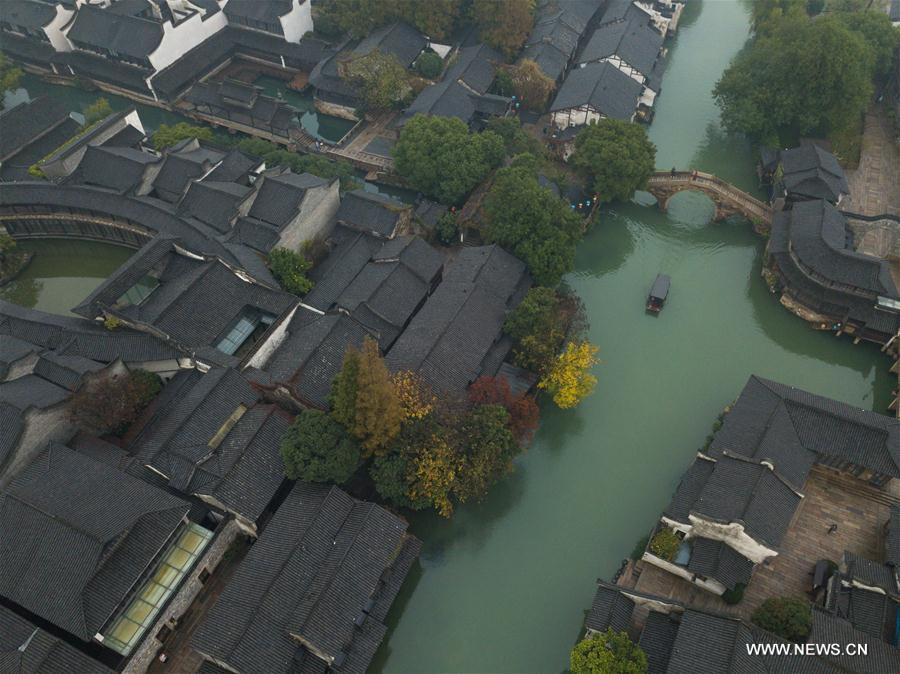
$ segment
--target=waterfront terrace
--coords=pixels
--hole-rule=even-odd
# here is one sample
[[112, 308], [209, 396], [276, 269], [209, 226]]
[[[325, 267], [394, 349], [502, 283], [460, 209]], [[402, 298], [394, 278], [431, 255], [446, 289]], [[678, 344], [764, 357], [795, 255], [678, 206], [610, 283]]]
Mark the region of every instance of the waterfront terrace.
[[407, 523], [377, 505], [357, 501], [335, 487], [298, 483], [274, 516], [194, 635], [192, 646], [206, 660], [232, 673], [299, 671], [365, 672], [387, 630], [383, 620], [420, 550], [420, 542], [406, 532]]
[[[734, 405], [728, 409], [722, 424], [683, 476], [653, 535], [667, 528], [681, 538], [678, 552], [667, 557], [651, 544], [630, 581], [637, 590], [678, 598], [688, 603], [746, 617], [769, 596], [802, 594], [811, 588], [810, 572], [817, 561], [830, 553], [833, 560], [849, 554], [868, 559], [881, 557], [878, 547], [879, 532], [889, 517], [888, 503], [896, 502], [891, 485], [900, 474], [900, 421], [754, 376], [749, 380]], [[718, 597], [728, 598], [727, 592], [738, 600], [723, 602]]]
[[843, 215], [826, 200], [796, 202], [791, 210], [779, 212], [775, 216], [766, 252], [775, 287], [782, 290], [781, 302], [795, 313], [823, 329], [833, 329], [859, 338], [883, 344], [895, 336], [900, 328], [900, 296], [887, 261], [855, 251], [852, 246], [853, 236]]

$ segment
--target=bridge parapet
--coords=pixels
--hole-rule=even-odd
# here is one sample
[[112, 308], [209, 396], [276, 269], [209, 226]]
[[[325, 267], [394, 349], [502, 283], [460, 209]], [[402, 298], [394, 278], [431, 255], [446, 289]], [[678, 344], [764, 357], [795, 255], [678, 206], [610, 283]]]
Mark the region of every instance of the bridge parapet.
[[715, 221], [719, 221], [731, 215], [740, 214], [753, 221], [757, 231], [764, 232], [770, 228], [773, 216], [773, 209], [767, 204], [731, 184], [712, 174], [696, 171], [655, 172], [648, 180], [647, 190], [656, 197], [660, 210], [667, 211], [669, 199], [678, 192], [693, 190], [702, 192], [712, 199], [716, 207]]

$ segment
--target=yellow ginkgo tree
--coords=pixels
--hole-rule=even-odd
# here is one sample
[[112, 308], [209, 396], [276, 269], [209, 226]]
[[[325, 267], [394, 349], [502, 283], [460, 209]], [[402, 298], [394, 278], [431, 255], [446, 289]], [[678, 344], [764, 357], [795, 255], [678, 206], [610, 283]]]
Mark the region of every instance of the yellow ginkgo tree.
[[563, 409], [573, 408], [579, 404], [581, 400], [591, 394], [596, 386], [597, 380], [590, 372], [591, 368], [599, 362], [596, 356], [599, 348], [586, 341], [568, 342], [562, 353], [559, 354], [550, 369], [538, 383], [538, 388], [551, 394], [556, 405]]

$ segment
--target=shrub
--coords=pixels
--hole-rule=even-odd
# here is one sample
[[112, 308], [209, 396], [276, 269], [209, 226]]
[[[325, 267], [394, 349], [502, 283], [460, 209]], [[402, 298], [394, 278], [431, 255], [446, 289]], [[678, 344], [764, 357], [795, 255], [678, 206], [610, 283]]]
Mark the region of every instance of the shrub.
[[764, 601], [762, 605], [753, 612], [751, 619], [754, 624], [787, 640], [802, 643], [809, 635], [811, 627], [811, 610], [809, 602], [799, 597], [773, 597]]
[[435, 234], [439, 242], [444, 245], [449, 246], [459, 242], [459, 231], [455, 214], [448, 211], [440, 217], [435, 227]]
[[321, 482], [341, 484], [347, 481], [352, 475], [359, 463], [360, 457], [360, 448], [343, 427], [324, 412], [317, 410], [304, 410], [297, 417], [295, 421], [282, 438], [280, 448], [287, 477], [312, 482]]
[[104, 318], [103, 324], [106, 329], [112, 332], [122, 326], [122, 321], [114, 315], [109, 315]]
[[122, 436], [140, 413], [160, 391], [162, 384], [157, 375], [143, 370], [135, 370], [126, 374], [95, 378], [72, 395], [69, 411], [69, 418], [79, 429], [99, 435], [110, 433]]
[[733, 589], [728, 589], [722, 594], [722, 598], [725, 603], [730, 605], [734, 605], [740, 602], [743, 598], [746, 587], [745, 583], [737, 583]]
[[673, 529], [667, 527], [658, 531], [653, 537], [649, 546], [650, 552], [660, 558], [670, 562], [674, 560], [681, 545], [682, 540]]
[[646, 674], [648, 666], [646, 655], [640, 647], [633, 643], [625, 632], [614, 632], [611, 628], [604, 632], [595, 634], [579, 642], [573, 650], [570, 657], [571, 674]]
[[210, 127], [191, 125], [185, 122], [181, 122], [174, 125], [161, 124], [152, 137], [152, 141], [155, 149], [160, 150], [173, 145], [187, 138], [195, 138], [200, 140], [213, 141], [213, 133]]
[[99, 98], [85, 109], [84, 113], [85, 119], [85, 124], [88, 126], [97, 122], [112, 114], [112, 109], [107, 99], [103, 97]]
[[443, 69], [443, 61], [439, 55], [433, 52], [425, 52], [419, 56], [416, 62], [415, 68], [422, 76], [428, 79], [435, 79], [440, 75]]
[[268, 265], [273, 275], [284, 290], [297, 295], [304, 295], [312, 289], [314, 283], [305, 275], [311, 265], [304, 255], [286, 248], [275, 248], [268, 254]]

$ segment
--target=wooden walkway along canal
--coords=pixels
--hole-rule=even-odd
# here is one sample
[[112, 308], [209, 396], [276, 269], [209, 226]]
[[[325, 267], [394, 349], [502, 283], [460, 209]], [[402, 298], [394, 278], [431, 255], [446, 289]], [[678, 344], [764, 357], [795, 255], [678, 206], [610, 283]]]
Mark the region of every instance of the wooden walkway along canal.
[[753, 221], [755, 229], [759, 232], [768, 231], [772, 223], [773, 209], [767, 204], [712, 174], [696, 171], [655, 172], [648, 180], [647, 190], [657, 199], [659, 207], [663, 212], [667, 210], [669, 199], [679, 192], [691, 190], [703, 192], [712, 199], [716, 207], [714, 220], [719, 221], [731, 215], [740, 214]]

